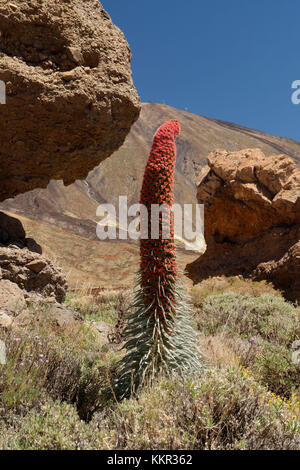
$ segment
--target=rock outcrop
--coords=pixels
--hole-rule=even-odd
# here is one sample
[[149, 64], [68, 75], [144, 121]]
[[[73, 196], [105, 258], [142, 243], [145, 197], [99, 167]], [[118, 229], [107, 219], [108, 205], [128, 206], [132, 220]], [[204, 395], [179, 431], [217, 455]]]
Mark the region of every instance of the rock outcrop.
[[0, 212], [0, 310], [3, 305], [4, 300], [13, 304], [13, 310], [16, 309], [15, 302], [19, 303], [18, 299], [22, 293], [22, 289], [28, 293], [38, 293], [45, 297], [53, 297], [58, 302], [64, 301], [67, 287], [66, 279], [59, 268], [56, 267], [53, 262], [41, 255], [42, 251], [40, 246], [31, 238], [26, 238], [24, 228], [19, 220], [4, 213]]
[[71, 327], [83, 319], [82, 315], [71, 308], [56, 302], [55, 297], [45, 297], [35, 292], [26, 292], [18, 287], [18, 285], [7, 280], [0, 280], [0, 330], [7, 330], [12, 328], [16, 330], [20, 328], [28, 328], [35, 322], [41, 322], [46, 323], [51, 328], [55, 330]]
[[131, 53], [123, 34], [112, 22], [98, 0], [30, 0], [0, 1], [0, 79], [6, 85], [6, 104], [1, 104], [0, 123], [0, 138], [1, 142], [0, 157], [1, 172], [0, 201], [36, 188], [45, 188], [52, 179], [63, 180], [67, 186], [77, 179], [84, 179], [91, 170], [121, 146], [132, 125], [138, 117], [140, 108], [139, 98], [132, 82], [130, 65]]
[[25, 300], [24, 293], [20, 287], [16, 284], [8, 280], [2, 279], [0, 281], [0, 312], [8, 314], [17, 314], [25, 308], [26, 304]]
[[0, 278], [11, 281], [27, 292], [33, 292], [38, 293], [46, 297], [53, 297], [59, 302], [63, 302], [65, 298], [67, 286], [65, 277], [61, 271], [48, 259], [36, 253], [30, 251], [26, 248], [22, 249], [18, 248], [0, 248]]
[[239, 152], [215, 151], [208, 156], [208, 164], [201, 172], [198, 183], [198, 202], [205, 205], [204, 233], [207, 246], [206, 252], [195, 262], [187, 266], [188, 275], [196, 282], [211, 276], [241, 274], [259, 280], [266, 279], [285, 292], [287, 298], [300, 301], [300, 173], [292, 159], [285, 155], [271, 156], [267, 157], [258, 149], [248, 149]]

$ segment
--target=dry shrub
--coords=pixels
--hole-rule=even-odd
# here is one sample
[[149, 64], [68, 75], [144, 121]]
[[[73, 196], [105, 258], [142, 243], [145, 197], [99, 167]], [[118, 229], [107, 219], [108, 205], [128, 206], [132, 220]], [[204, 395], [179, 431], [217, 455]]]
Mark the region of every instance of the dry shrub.
[[[0, 369], [0, 449], [154, 449], [225, 449], [272, 449], [300, 449], [299, 399], [296, 388], [299, 384], [299, 369], [290, 361], [292, 340], [299, 338], [299, 310], [278, 296], [266, 295], [256, 296], [225, 293], [204, 298], [201, 308], [195, 309], [195, 321], [198, 325], [200, 346], [206, 357], [209, 368], [199, 377], [174, 377], [160, 380], [154, 387], [145, 389], [138, 398], [117, 403], [104, 401], [102, 391], [106, 384], [106, 373], [119, 358], [120, 351], [108, 351], [92, 328], [85, 322], [78, 322], [59, 331], [52, 331], [45, 311], [25, 330], [0, 334], [0, 338], [5, 340], [8, 350], [8, 364]], [[130, 303], [130, 295], [119, 291], [113, 299], [110, 292], [98, 301], [97, 308], [105, 312], [106, 307], [113, 310], [120, 342]], [[250, 342], [252, 336], [256, 338], [255, 343]]]
[[89, 425], [79, 419], [74, 407], [66, 403], [54, 402], [48, 398], [42, 402], [39, 408], [31, 411], [21, 420], [16, 421], [5, 427], [0, 428], [0, 450], [10, 449], [17, 450], [91, 450], [96, 449], [101, 439], [101, 433], [97, 432]]
[[132, 297], [132, 290], [101, 290], [84, 288], [82, 291], [76, 289], [76, 293], [68, 293], [67, 295], [66, 304], [80, 312], [87, 320], [104, 321], [111, 324], [115, 324], [122, 315], [128, 310]]
[[162, 379], [152, 388], [145, 389], [138, 399], [124, 400], [121, 404], [109, 405], [95, 415], [91, 423], [83, 423], [76, 414], [75, 410], [71, 405], [47, 400], [26, 416], [17, 420], [13, 420], [5, 426], [0, 427], [0, 449], [109, 449], [142, 450], [146, 449], [223, 450], [245, 449], [254, 450], [294, 450], [300, 447], [300, 424], [296, 416], [298, 404], [294, 401], [286, 402], [268, 392], [245, 370], [234, 368], [219, 370], [210, 370], [199, 378], [173, 376], [169, 379]]
[[208, 363], [214, 367], [218, 368], [222, 368], [234, 365], [240, 365], [240, 360], [238, 355], [240, 351], [237, 352], [237, 348], [235, 343], [232, 338], [228, 337], [223, 334], [218, 334], [216, 335], [202, 336], [200, 339], [200, 347], [203, 354]]
[[93, 422], [108, 433], [107, 442], [110, 449], [136, 449], [194, 449], [198, 450], [217, 449], [297, 449], [300, 444], [300, 425], [293, 409], [286, 403], [272, 400], [272, 396], [250, 376], [235, 367], [225, 370], [210, 370], [200, 378], [181, 378], [174, 376], [172, 380], [163, 379], [153, 388], [144, 391], [138, 400], [126, 400], [118, 407], [95, 416]]
[[13, 330], [3, 336], [7, 349], [7, 364], [2, 367], [0, 378], [0, 416], [4, 417], [8, 413], [22, 414], [32, 408], [36, 407], [46, 394], [54, 399], [64, 400], [75, 404], [79, 414], [84, 419], [90, 419], [95, 410], [101, 406], [102, 400], [101, 393], [105, 380], [105, 370], [96, 362], [102, 353], [102, 344], [99, 340], [99, 335], [83, 322], [68, 326], [59, 332], [53, 332], [42, 323], [33, 323], [30, 331], [21, 330], [17, 331]]
[[259, 335], [264, 339], [279, 344], [289, 344], [300, 336], [300, 308], [296, 308], [291, 304], [285, 301], [281, 297], [265, 294], [257, 297], [232, 293], [226, 293], [224, 294], [208, 296], [203, 302], [202, 308], [195, 311], [195, 317], [199, 330], [206, 334], [214, 334], [225, 329], [242, 337], [249, 338]]
[[248, 294], [256, 297], [265, 294], [270, 294], [280, 296], [280, 292], [274, 288], [272, 284], [265, 281], [253, 281], [250, 279], [243, 278], [242, 276], [235, 276], [229, 277], [221, 276], [219, 277], [215, 277], [209, 278], [194, 286], [190, 289], [190, 293], [193, 304], [197, 307], [201, 307], [205, 298], [211, 295], [217, 295], [230, 292], [241, 294]]
[[[206, 348], [211, 364], [222, 363], [227, 364], [231, 354], [233, 354], [233, 363], [236, 363], [234, 357], [238, 358], [240, 364], [250, 368], [259, 376], [259, 380], [272, 391], [288, 398], [293, 393], [299, 393], [300, 373], [300, 365], [294, 364], [292, 360], [292, 345], [294, 341], [300, 338], [300, 309], [285, 301], [280, 297], [267, 294], [258, 297], [229, 293], [205, 297], [201, 308], [195, 312], [195, 318], [198, 328], [203, 336], [201, 340]], [[220, 351], [222, 342], [224, 346], [224, 356], [218, 350], [218, 342]]]

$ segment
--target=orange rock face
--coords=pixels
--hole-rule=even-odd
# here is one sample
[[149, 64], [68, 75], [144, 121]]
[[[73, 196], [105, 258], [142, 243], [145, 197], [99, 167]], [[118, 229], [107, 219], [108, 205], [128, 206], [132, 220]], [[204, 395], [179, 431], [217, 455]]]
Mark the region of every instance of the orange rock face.
[[300, 173], [292, 159], [285, 155], [270, 156], [266, 157], [259, 149], [247, 149], [237, 152], [228, 152], [224, 150], [217, 150], [208, 156], [208, 165], [202, 170], [198, 184], [198, 202], [205, 204], [205, 235], [207, 250], [198, 260], [187, 267], [190, 276], [196, 283], [210, 276], [240, 274], [258, 279], [266, 279], [273, 282], [275, 286], [285, 291], [288, 298], [300, 300]]

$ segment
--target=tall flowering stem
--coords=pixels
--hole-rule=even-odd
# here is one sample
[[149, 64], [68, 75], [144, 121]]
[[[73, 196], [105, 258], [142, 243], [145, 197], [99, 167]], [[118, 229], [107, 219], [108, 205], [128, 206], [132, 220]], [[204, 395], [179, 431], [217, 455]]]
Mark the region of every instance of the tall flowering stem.
[[[176, 260], [176, 248], [174, 238], [174, 218], [171, 209], [173, 202], [174, 175], [176, 160], [176, 149], [175, 140], [180, 132], [180, 123], [174, 120], [164, 124], [159, 128], [154, 137], [153, 144], [146, 167], [143, 182], [140, 201], [147, 209], [147, 231], [142, 233], [140, 248], [141, 287], [144, 293], [144, 299], [145, 305], [151, 305], [148, 315], [157, 315], [163, 325], [169, 312], [174, 312], [174, 282], [178, 272]], [[159, 230], [159, 239], [151, 239], [152, 226], [156, 223]], [[169, 225], [169, 238], [163, 239], [163, 229], [167, 230]], [[154, 213], [155, 205], [164, 206], [161, 212]], [[142, 219], [142, 228], [145, 223]]]
[[200, 367], [200, 354], [196, 345], [195, 333], [190, 324], [190, 308], [178, 279], [178, 269], [176, 259], [176, 247], [174, 237], [174, 218], [171, 210], [174, 196], [174, 175], [176, 160], [176, 148], [175, 141], [180, 132], [180, 123], [176, 120], [171, 120], [162, 125], [155, 134], [151, 151], [146, 167], [142, 186], [140, 202], [148, 210], [141, 215], [140, 269], [138, 279], [138, 286], [133, 307], [135, 312], [129, 317], [128, 326], [125, 332], [127, 342], [125, 343], [126, 353], [123, 359], [117, 365], [117, 377], [115, 383], [115, 389], [120, 398], [126, 397], [146, 383], [152, 382], [158, 374], [162, 372], [169, 373], [176, 369], [182, 371]]

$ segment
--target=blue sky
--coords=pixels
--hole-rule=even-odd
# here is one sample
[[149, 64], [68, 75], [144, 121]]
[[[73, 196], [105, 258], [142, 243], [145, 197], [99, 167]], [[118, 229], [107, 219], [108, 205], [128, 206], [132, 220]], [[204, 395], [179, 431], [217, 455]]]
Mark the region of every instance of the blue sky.
[[132, 65], [134, 81], [142, 100], [163, 103], [198, 114], [231, 122], [300, 141], [300, 106], [291, 103], [291, 85], [294, 80], [300, 80], [300, 0], [294, 0], [100, 0], [104, 7], [118, 26], [123, 30], [130, 45], [133, 55]]

